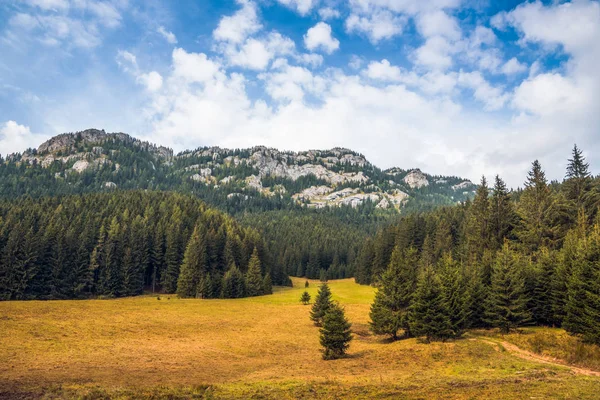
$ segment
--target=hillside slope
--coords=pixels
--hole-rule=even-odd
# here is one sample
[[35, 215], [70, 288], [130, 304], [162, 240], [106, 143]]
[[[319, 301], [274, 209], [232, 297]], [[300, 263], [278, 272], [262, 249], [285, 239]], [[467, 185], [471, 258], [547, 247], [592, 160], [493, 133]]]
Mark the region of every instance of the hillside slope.
[[106, 190], [118, 188], [173, 190], [195, 194], [214, 204], [232, 210], [259, 208], [263, 210], [300, 206], [311, 208], [346, 206], [354, 208], [366, 206], [384, 210], [401, 210], [420, 209], [463, 201], [472, 195], [475, 187], [470, 181], [456, 177], [431, 176], [417, 169], [409, 170], [394, 168], [383, 171], [372, 164], [362, 155], [348, 149], [312, 150], [300, 152], [288, 152], [259, 146], [248, 149], [227, 149], [216, 147], [203, 147], [174, 155], [171, 149], [138, 140], [124, 133], [107, 133], [102, 130], [89, 129], [85, 131], [58, 135], [36, 148], [8, 156], [0, 170], [0, 195], [7, 197], [22, 195], [58, 194]]

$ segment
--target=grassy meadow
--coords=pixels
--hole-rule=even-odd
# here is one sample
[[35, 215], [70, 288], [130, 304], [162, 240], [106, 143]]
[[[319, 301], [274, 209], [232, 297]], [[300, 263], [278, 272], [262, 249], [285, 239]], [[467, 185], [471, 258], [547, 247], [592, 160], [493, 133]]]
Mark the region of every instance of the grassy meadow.
[[[566, 367], [548, 365], [522, 359], [471, 334], [462, 339], [445, 343], [424, 344], [412, 339], [391, 343], [368, 332], [368, 312], [374, 293], [374, 288], [356, 285], [351, 279], [330, 282], [334, 298], [343, 305], [353, 326], [354, 338], [347, 358], [331, 361], [321, 360], [318, 328], [314, 327], [308, 317], [310, 306], [304, 306], [298, 301], [304, 289], [304, 280], [294, 279], [294, 288], [276, 288], [273, 295], [235, 300], [182, 300], [172, 296], [147, 296], [111, 300], [0, 302], [0, 398], [72, 398], [93, 399], [116, 398], [204, 398], [208, 399], [257, 398], [269, 399], [320, 398], [401, 398], [444, 399], [448, 398], [595, 399], [600, 391], [600, 378], [575, 374]], [[510, 335], [502, 339], [525, 347], [535, 346], [526, 342], [532, 335]], [[563, 335], [562, 331], [537, 329], [546, 338]], [[319, 283], [312, 280], [308, 290], [314, 299]]]

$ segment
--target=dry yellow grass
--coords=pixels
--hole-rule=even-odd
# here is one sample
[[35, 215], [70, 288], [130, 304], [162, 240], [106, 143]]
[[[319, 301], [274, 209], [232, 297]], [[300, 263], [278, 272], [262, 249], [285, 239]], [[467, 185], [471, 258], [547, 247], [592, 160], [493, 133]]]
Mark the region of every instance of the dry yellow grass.
[[[422, 344], [409, 340], [389, 343], [368, 333], [368, 313], [374, 290], [347, 280], [330, 282], [334, 298], [345, 306], [355, 334], [348, 358], [334, 361], [322, 361], [319, 350], [318, 331], [308, 318], [309, 308], [298, 303], [304, 280], [295, 280], [295, 288], [276, 288], [274, 295], [240, 300], [179, 300], [175, 296], [145, 297], [110, 300], [29, 302], [0, 302], [0, 397], [37, 396], [44, 395], [48, 398], [104, 398], [108, 396], [118, 398], [187, 398], [191, 397], [222, 398], [339, 398], [343, 397], [362, 398], [477, 398], [484, 395], [491, 398], [594, 398], [600, 391], [600, 379], [576, 376], [566, 369], [522, 360], [482, 342], [465, 340], [446, 343]], [[318, 285], [313, 281], [308, 289], [314, 299]]]

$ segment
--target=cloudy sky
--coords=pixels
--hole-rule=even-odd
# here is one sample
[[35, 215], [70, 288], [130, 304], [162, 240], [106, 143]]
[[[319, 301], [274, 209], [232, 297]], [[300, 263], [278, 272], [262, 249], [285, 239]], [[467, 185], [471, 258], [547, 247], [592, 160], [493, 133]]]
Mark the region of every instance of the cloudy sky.
[[562, 179], [566, 161], [574, 142], [583, 148], [595, 174], [600, 171], [600, 2], [593, 0], [531, 2], [456, 0], [86, 0], [0, 0], [0, 155], [35, 147], [51, 135], [94, 127], [124, 132], [180, 150], [207, 145], [244, 147], [261, 144], [291, 150], [344, 146], [360, 152], [379, 167], [419, 168], [433, 174], [458, 175], [476, 180], [499, 173], [513, 186], [520, 186], [532, 160], [539, 158], [551, 179]]

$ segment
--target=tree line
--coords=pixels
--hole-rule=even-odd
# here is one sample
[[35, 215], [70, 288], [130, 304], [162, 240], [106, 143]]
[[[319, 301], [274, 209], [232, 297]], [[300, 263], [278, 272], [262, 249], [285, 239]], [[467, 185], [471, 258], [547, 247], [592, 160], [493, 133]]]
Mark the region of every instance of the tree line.
[[270, 293], [272, 284], [289, 284], [283, 269], [273, 264], [261, 235], [254, 229], [243, 227], [230, 217], [189, 196], [171, 193], [136, 191], [116, 191], [112, 193], [76, 195], [61, 197], [22, 198], [0, 201], [0, 300], [57, 299], [130, 296], [142, 294], [144, 290], [155, 292], [178, 293], [183, 297], [239, 297]]
[[428, 340], [442, 340], [459, 336], [468, 328], [498, 327], [503, 333], [527, 324], [559, 326], [589, 342], [600, 344], [600, 215], [600, 179], [592, 177], [582, 152], [575, 145], [563, 183], [549, 183], [539, 162], [534, 161], [522, 190], [510, 192], [501, 178], [497, 176], [491, 189], [483, 177], [474, 199], [458, 205], [423, 214], [405, 216], [400, 223], [383, 228], [371, 239], [366, 240], [358, 254], [355, 270], [357, 283], [376, 285], [378, 289], [370, 314], [372, 331], [395, 339], [404, 336], [421, 336]]

